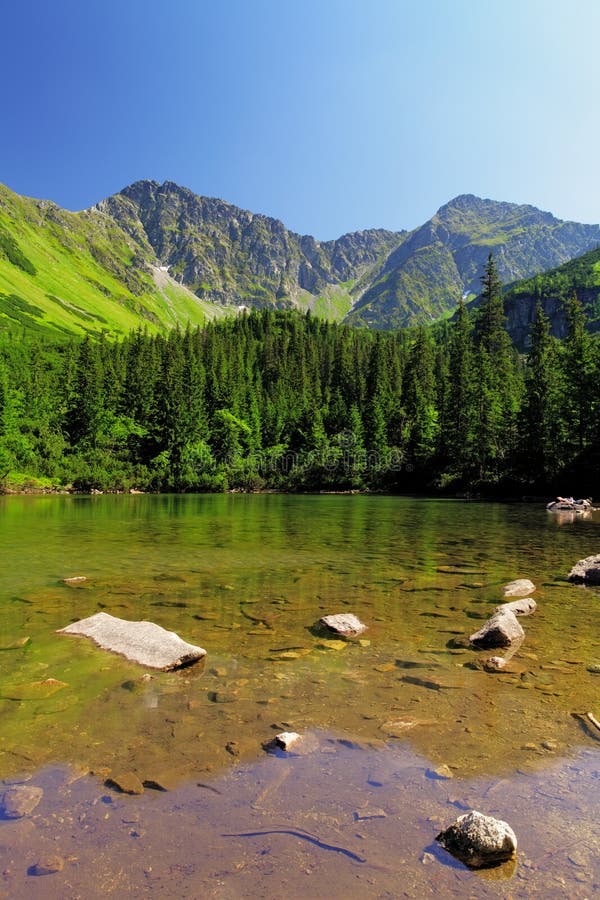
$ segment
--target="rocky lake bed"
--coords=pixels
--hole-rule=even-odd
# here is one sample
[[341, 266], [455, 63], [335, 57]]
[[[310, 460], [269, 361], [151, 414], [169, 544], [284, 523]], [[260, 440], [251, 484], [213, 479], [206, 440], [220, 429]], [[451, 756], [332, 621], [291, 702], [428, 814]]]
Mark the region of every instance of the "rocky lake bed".
[[[0, 740], [2, 889], [5, 897], [127, 896], [241, 896], [242, 888], [257, 896], [426, 896], [434, 890], [444, 896], [588, 897], [600, 886], [596, 801], [600, 782], [599, 679], [597, 590], [567, 583], [569, 568], [600, 546], [600, 521], [593, 516], [566, 528], [527, 507], [368, 497], [249, 497], [167, 498], [4, 498], [20, 514], [2, 519], [4, 546], [32, 562], [25, 573], [4, 572], [0, 664], [0, 708], [4, 725]], [[58, 630], [100, 612], [127, 620], [155, 622], [208, 653], [194, 665], [171, 672], [152, 671]], [[507, 822], [519, 839], [514, 859], [473, 872], [434, 839], [472, 809]], [[472, 637], [496, 616], [519, 625], [518, 645], [476, 650]], [[503, 595], [506, 582], [527, 577], [533, 581], [532, 596]], [[351, 633], [337, 635], [320, 620], [341, 614]], [[300, 734], [299, 743], [274, 746], [276, 735]], [[41, 517], [45, 534], [43, 550], [31, 532]], [[485, 665], [492, 652], [505, 661], [498, 670]]]

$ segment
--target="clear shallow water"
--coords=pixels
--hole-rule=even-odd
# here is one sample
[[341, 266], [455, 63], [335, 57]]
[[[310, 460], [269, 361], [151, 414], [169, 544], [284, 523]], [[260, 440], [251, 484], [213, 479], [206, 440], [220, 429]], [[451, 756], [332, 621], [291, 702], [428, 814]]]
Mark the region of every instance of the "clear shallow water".
[[[405, 802], [362, 837], [375, 854], [384, 828], [391, 846], [427, 788], [443, 827], [462, 811], [438, 787], [451, 784], [454, 801], [467, 791], [470, 805], [494, 814], [477, 778], [510, 786], [525, 778], [554, 781], [557, 765], [567, 787], [552, 803], [582, 840], [590, 820], [576, 813], [580, 793], [598, 796], [598, 741], [572, 713], [599, 710], [600, 676], [587, 671], [598, 659], [599, 594], [562, 581], [575, 560], [599, 551], [600, 516], [563, 524], [539, 507], [366, 496], [227, 495], [13, 498], [0, 499], [0, 645], [9, 648], [29, 636], [26, 646], [0, 651], [0, 778], [36, 772], [41, 765], [62, 763], [97, 772], [96, 785], [107, 775], [132, 770], [143, 780], [158, 777], [191, 798], [197, 780], [239, 778], [246, 786], [238, 801], [221, 799], [221, 821], [252, 830], [243, 813], [260, 772], [278, 762], [261, 748], [278, 729], [331, 735], [358, 743], [352, 760], [389, 759], [389, 754], [418, 754], [419, 778], [402, 764], [395, 783]], [[82, 640], [54, 634], [57, 628], [102, 609], [124, 618], [148, 618], [207, 648], [206, 666], [153, 675]], [[509, 672], [493, 675], [471, 666], [484, 655], [459, 646], [501, 600], [500, 585], [517, 577], [529, 577], [537, 584], [538, 613], [522, 621], [527, 636]], [[332, 759], [337, 803], [354, 822], [356, 784], [343, 781], [350, 761], [320, 746], [302, 761], [306, 799], [315, 815], [322, 815], [323, 765]], [[313, 629], [320, 615], [352, 610], [370, 626], [362, 642], [329, 642]], [[367, 881], [345, 882], [345, 891], [386, 897], [395, 876], [376, 869]], [[401, 866], [423, 888], [422, 867], [443, 873], [444, 891], [451, 893], [447, 867], [411, 852]], [[594, 874], [565, 863], [570, 895], [585, 897]], [[163, 834], [173, 800], [148, 792], [133, 801], [152, 806]], [[212, 807], [203, 826], [212, 831], [215, 866], [230, 853], [231, 840], [219, 841]], [[271, 836], [273, 866], [280, 875], [304, 858], [274, 852], [286, 838]], [[286, 821], [299, 801], [290, 780], [278, 816]], [[444, 763], [455, 777], [442, 783], [423, 775], [427, 767]], [[241, 896], [235, 874], [228, 873], [217, 896]], [[246, 868], [248, 896], [261, 896], [259, 870]], [[81, 573], [89, 578], [82, 587], [66, 587], [60, 579]], [[531, 813], [539, 820], [547, 803], [530, 795]], [[332, 853], [297, 839], [315, 860]], [[239, 839], [246, 861], [256, 850], [251, 838]], [[190, 865], [183, 840], [179, 866]], [[421, 828], [419, 840], [438, 827]]]

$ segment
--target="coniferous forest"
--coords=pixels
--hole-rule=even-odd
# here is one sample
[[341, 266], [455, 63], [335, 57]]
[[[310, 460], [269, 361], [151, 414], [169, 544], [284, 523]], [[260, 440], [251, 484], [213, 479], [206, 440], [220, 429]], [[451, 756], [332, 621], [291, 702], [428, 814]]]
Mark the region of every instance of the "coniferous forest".
[[452, 319], [432, 327], [389, 332], [375, 332], [327, 323], [312, 316], [269, 309], [211, 323], [202, 328], [152, 336], [140, 330], [119, 341], [87, 338], [59, 344], [37, 338], [0, 336], [0, 485], [23, 484], [70, 486], [76, 490], [220, 491], [229, 489], [443, 491], [592, 493], [596, 488], [600, 425], [595, 387], [600, 379], [600, 344], [587, 332], [584, 309], [575, 296], [568, 303], [569, 334], [562, 342], [554, 338], [539, 305], [527, 355], [517, 353], [504, 327], [502, 288], [491, 256], [482, 281], [482, 298], [475, 315], [461, 305]]

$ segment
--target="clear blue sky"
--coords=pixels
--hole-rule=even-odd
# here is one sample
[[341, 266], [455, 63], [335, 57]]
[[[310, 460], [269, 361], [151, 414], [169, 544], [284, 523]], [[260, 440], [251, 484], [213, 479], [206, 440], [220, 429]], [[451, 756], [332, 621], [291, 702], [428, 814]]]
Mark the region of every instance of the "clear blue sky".
[[254, 211], [276, 216], [292, 229], [325, 239], [366, 227], [412, 228], [429, 218], [438, 207], [460, 193], [533, 204], [568, 219], [600, 222], [600, 181], [598, 175], [600, 56], [600, 2], [594, 0], [244, 0], [22, 0], [4, 5], [2, 14], [0, 180], [21, 194], [52, 199], [69, 209], [81, 209], [141, 178], [176, 181], [203, 195], [217, 196]]

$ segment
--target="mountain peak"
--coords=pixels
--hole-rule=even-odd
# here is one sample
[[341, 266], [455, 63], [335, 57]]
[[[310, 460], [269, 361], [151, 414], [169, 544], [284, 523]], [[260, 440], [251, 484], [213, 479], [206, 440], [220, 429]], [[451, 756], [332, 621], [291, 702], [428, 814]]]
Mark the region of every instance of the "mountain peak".
[[482, 198], [472, 194], [462, 194], [440, 207], [433, 218], [434, 221], [441, 222], [452, 229], [460, 231], [471, 228], [475, 219], [480, 224], [493, 227], [519, 224], [524, 227], [536, 225], [549, 225], [561, 224], [561, 220], [557, 219], [550, 213], [531, 205]]

